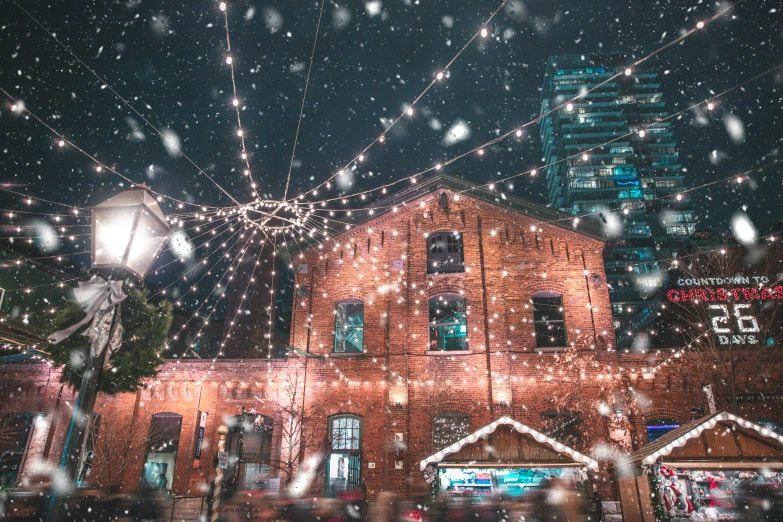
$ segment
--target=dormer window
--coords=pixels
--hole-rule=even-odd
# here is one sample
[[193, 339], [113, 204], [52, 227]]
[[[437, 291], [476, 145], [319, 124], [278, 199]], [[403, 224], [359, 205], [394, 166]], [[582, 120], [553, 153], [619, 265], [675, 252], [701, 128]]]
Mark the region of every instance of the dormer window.
[[430, 235], [428, 239], [427, 270], [427, 274], [453, 273], [464, 272], [463, 245], [462, 236], [459, 232], [453, 231], [440, 231]]

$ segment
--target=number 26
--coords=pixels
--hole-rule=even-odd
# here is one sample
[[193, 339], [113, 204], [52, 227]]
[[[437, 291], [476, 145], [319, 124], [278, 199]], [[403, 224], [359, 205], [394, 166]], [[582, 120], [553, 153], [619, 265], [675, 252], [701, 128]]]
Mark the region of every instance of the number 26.
[[[761, 330], [755, 317], [751, 315], [743, 315], [743, 311], [750, 310], [751, 304], [735, 304], [733, 307], [734, 316], [736, 317], [737, 327], [741, 333], [755, 333]], [[711, 321], [713, 330], [716, 334], [730, 334], [732, 329], [720, 325], [727, 325], [730, 317], [729, 314], [728, 306], [724, 304], [711, 304], [707, 306], [709, 310], [719, 310], [722, 314], [711, 317]]]

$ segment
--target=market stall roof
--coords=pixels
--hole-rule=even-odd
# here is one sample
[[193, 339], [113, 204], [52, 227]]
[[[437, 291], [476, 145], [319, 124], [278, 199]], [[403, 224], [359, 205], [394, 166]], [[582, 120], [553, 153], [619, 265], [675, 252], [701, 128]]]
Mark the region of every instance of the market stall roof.
[[[659, 458], [671, 455], [676, 458], [692, 458], [688, 453], [694, 453], [693, 457], [704, 457], [698, 461], [702, 463], [707, 460], [740, 461], [783, 461], [783, 437], [770, 429], [724, 411], [718, 411], [665, 434], [653, 442], [628, 456], [631, 464], [654, 464]], [[712, 440], [704, 440], [701, 434], [714, 428], [720, 423], [737, 426], [744, 429], [741, 438], [735, 437], [734, 433], [714, 434], [709, 435]], [[677, 449], [685, 447], [690, 442], [691, 452]]]
[[[598, 463], [593, 459], [576, 451], [549, 437], [507, 416], [504, 416], [427, 458], [420, 462], [420, 468], [423, 472], [428, 465], [442, 462], [446, 456], [457, 454], [464, 448], [477, 442], [481, 439], [486, 439], [501, 426], [507, 426], [515, 432], [529, 437], [542, 446], [547, 446], [552, 449], [554, 454], [560, 458], [565, 457], [575, 463], [584, 465], [595, 471], [598, 471]], [[497, 456], [494, 447], [487, 451], [492, 457]], [[569, 463], [564, 459], [561, 464]], [[498, 447], [497, 452], [502, 451]]]

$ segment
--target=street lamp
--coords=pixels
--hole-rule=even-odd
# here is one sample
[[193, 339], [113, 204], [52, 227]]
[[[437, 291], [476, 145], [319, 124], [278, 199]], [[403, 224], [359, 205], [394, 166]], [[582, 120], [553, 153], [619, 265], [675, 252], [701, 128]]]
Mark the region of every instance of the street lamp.
[[143, 188], [125, 191], [94, 207], [92, 211], [91, 256], [91, 266], [94, 271], [108, 274], [128, 272], [139, 279], [143, 279], [168, 238], [169, 229], [164, 216], [155, 200], [149, 192]]
[[[91, 269], [94, 275], [88, 282], [80, 282], [74, 293], [77, 301], [84, 305], [87, 315], [78, 323], [49, 337], [50, 342], [58, 343], [88, 324], [83, 334], [90, 340], [90, 353], [86, 359], [80, 388], [72, 416], [59, 469], [64, 479], [72, 486], [75, 482], [85, 448], [101, 375], [108, 352], [116, 351], [121, 343], [123, 330], [120, 318], [120, 303], [127, 297], [122, 290], [122, 277], [131, 276], [143, 280], [168, 238], [169, 228], [163, 214], [154, 198], [143, 185], [116, 195], [92, 209], [91, 246]], [[50, 500], [46, 520], [58, 520], [61, 494], [55, 489]]]

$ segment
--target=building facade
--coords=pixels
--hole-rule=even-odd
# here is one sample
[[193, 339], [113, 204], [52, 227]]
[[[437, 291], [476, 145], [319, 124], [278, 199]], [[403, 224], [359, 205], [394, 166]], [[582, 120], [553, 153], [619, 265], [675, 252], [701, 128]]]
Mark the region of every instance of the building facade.
[[[228, 424], [226, 485], [230, 488], [295, 487], [320, 495], [364, 487], [372, 500], [383, 490], [405, 495], [426, 489], [425, 478], [457, 483], [479, 463], [504, 464], [508, 473], [578, 473], [588, 479], [604, 499], [619, 499], [618, 485], [609, 471], [615, 455], [636, 450], [667, 430], [688, 422], [709, 404], [700, 382], [659, 354], [628, 353], [616, 349], [604, 260], [608, 249], [601, 224], [585, 218], [577, 223], [568, 214], [476, 187], [461, 179], [439, 174], [378, 203], [373, 217], [355, 218], [346, 231], [313, 248], [280, 252], [296, 275], [288, 356], [281, 358], [184, 359], [166, 364], [149, 387], [136, 393], [98, 398], [86, 483], [132, 490], [139, 487], [164, 488], [187, 498], [176, 509], [200, 509], [216, 472], [217, 427]], [[0, 413], [4, 421], [2, 444], [15, 447], [15, 482], [59, 461], [74, 397], [50, 366], [29, 361], [0, 365]], [[781, 402], [737, 403], [744, 417], [775, 424], [783, 421]], [[753, 393], [780, 393], [780, 377], [771, 370], [744, 388]], [[261, 319], [250, 342], [264, 339], [269, 329], [269, 313], [253, 311]], [[308, 480], [288, 482], [294, 475]]]
[[551, 206], [573, 214], [599, 214], [619, 239], [606, 265], [618, 342], [623, 344], [629, 341], [627, 334], [647, 325], [654, 319], [660, 303], [656, 298], [666, 276], [659, 271], [657, 260], [676, 257], [677, 247], [695, 231], [696, 218], [685, 189], [684, 170], [680, 163], [658, 72], [644, 68], [629, 69], [630, 60], [622, 53], [552, 56], [547, 63], [541, 105], [541, 136], [546, 167], [547, 190]]

